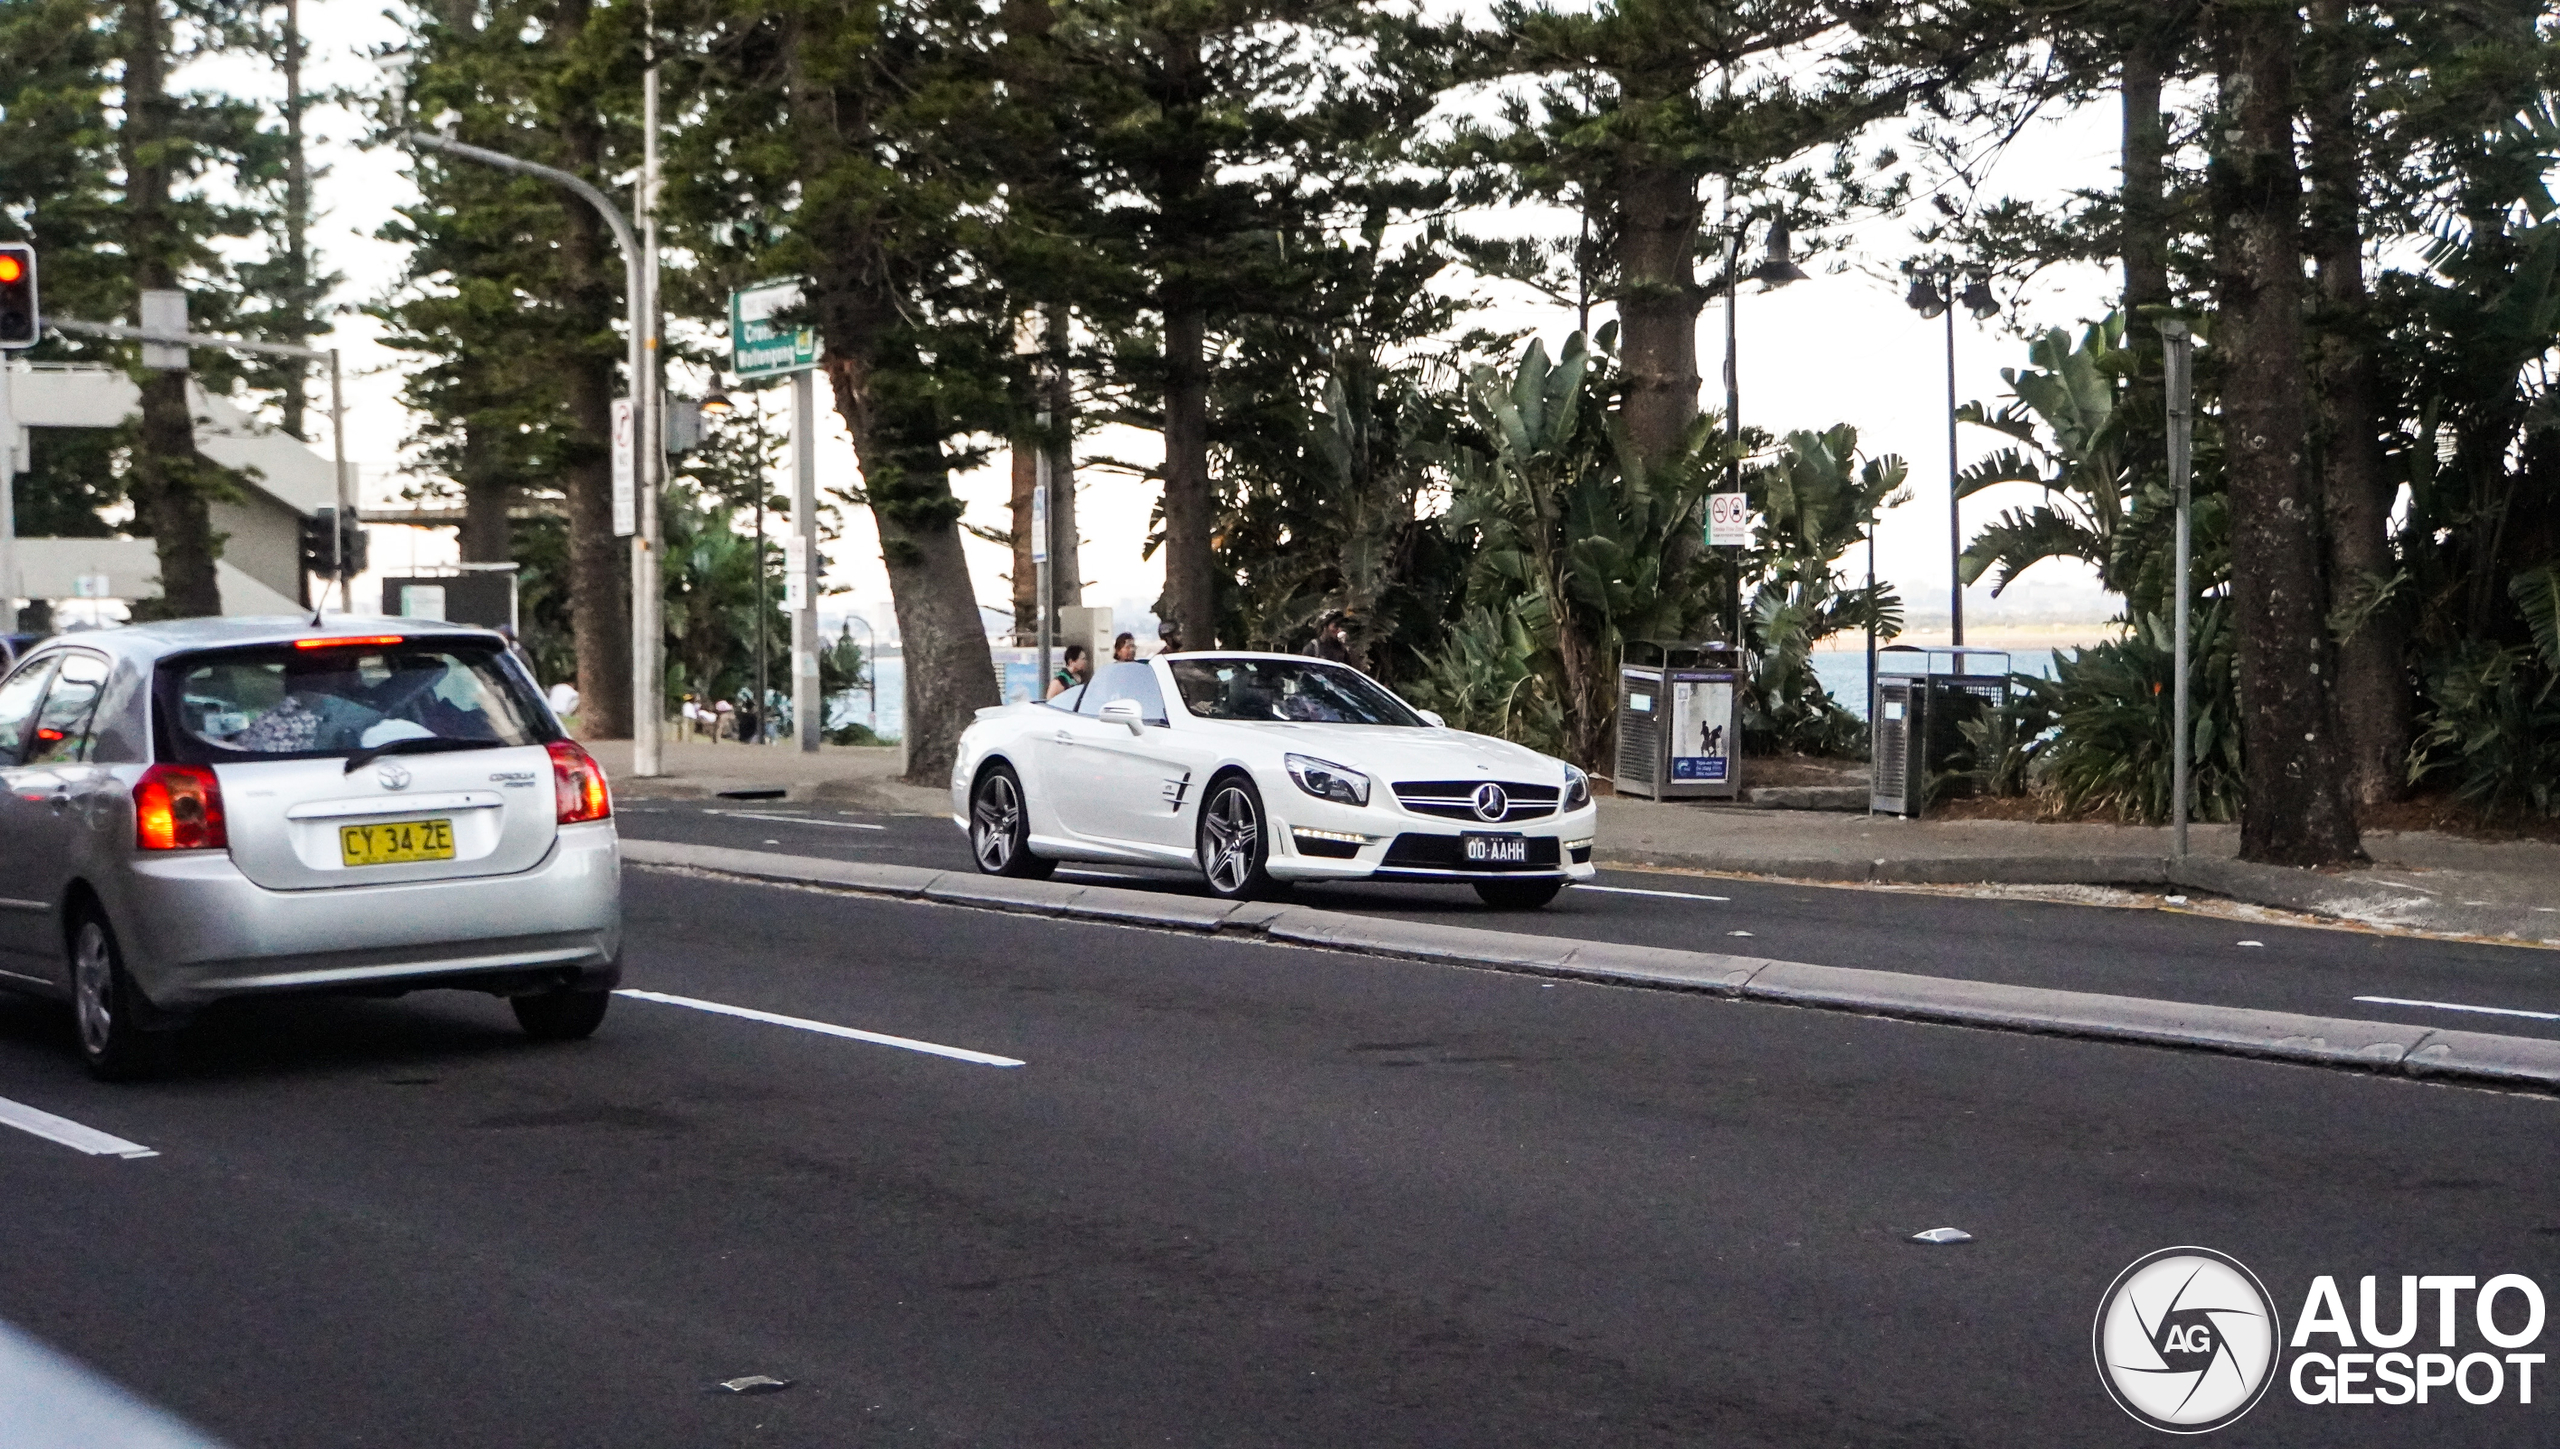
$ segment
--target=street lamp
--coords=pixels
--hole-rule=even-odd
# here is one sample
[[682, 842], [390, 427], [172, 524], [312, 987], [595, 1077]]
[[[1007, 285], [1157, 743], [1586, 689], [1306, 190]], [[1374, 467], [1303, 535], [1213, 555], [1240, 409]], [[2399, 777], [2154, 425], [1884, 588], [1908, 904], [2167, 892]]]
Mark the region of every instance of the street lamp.
[[[1727, 492], [1741, 492], [1737, 311], [1742, 232], [1728, 221], [1724, 249], [1726, 331], [1724, 369], [1727, 430], [1730, 443]], [[1767, 235], [1764, 259], [1751, 273], [1765, 293], [1810, 277], [1792, 259], [1791, 232], [1783, 216], [1771, 222]], [[1737, 554], [1731, 572], [1732, 629], [1727, 639], [1738, 649], [1744, 636], [1741, 593], [1741, 564]]]
[[1955, 363], [1955, 307], [1962, 305], [1976, 321], [1986, 320], [2001, 309], [1984, 276], [1971, 276], [1959, 293], [1960, 270], [1950, 261], [1914, 271], [1912, 284], [1905, 298], [1906, 305], [1928, 319], [1946, 318], [1946, 379], [1949, 480], [1951, 645], [1960, 646], [1964, 643], [1962, 564], [1963, 541], [1960, 512]]

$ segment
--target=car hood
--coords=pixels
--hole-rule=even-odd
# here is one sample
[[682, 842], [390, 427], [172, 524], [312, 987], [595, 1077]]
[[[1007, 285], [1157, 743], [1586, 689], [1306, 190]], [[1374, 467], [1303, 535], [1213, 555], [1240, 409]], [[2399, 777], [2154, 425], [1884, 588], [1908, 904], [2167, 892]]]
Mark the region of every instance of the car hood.
[[1381, 781], [1483, 778], [1542, 784], [1563, 782], [1563, 762], [1507, 740], [1448, 728], [1419, 729], [1316, 723], [1219, 722], [1216, 727], [1238, 731], [1281, 750], [1313, 755], [1368, 774]]

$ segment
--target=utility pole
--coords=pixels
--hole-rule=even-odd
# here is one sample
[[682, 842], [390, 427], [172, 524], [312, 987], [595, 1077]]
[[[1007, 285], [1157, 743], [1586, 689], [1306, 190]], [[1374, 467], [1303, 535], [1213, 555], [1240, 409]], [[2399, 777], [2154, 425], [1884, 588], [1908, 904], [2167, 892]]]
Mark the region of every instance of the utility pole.
[[2175, 504], [2173, 693], [2173, 847], [2176, 858], [2187, 857], [2191, 785], [2190, 673], [2192, 361], [2193, 337], [2186, 321], [2173, 318], [2162, 322], [2167, 400], [2167, 458]]
[[795, 734], [801, 752], [816, 753], [821, 745], [825, 722], [819, 663], [818, 596], [821, 570], [817, 528], [816, 469], [816, 415], [813, 371], [804, 369], [792, 373], [793, 421], [793, 532], [786, 552], [787, 598], [793, 607], [793, 689]]
[[[656, 624], [656, 550], [659, 525], [655, 482], [663, 477], [663, 451], [657, 447], [657, 424], [648, 401], [655, 395], [650, 383], [656, 338], [644, 254], [629, 220], [600, 189], [573, 173], [425, 132], [406, 132], [400, 138], [403, 143], [546, 180], [578, 196], [603, 217], [626, 262], [627, 364], [635, 406], [633, 434], [635, 484], [641, 495], [633, 552], [635, 658], [633, 662], [634, 719], [634, 775], [646, 778], [662, 774], [660, 686], [664, 632]], [[638, 624], [645, 611], [649, 624], [645, 630]], [[648, 94], [654, 99], [654, 78]]]
[[633, 547], [634, 775], [647, 778], [663, 774], [662, 752], [664, 643], [660, 573], [660, 502], [665, 475], [658, 298], [659, 262], [656, 215], [659, 185], [659, 69], [654, 46], [654, 8], [645, 13], [644, 153], [638, 200], [641, 226], [640, 307], [637, 320], [646, 328], [640, 367], [633, 376], [635, 480], [638, 491], [638, 528]]

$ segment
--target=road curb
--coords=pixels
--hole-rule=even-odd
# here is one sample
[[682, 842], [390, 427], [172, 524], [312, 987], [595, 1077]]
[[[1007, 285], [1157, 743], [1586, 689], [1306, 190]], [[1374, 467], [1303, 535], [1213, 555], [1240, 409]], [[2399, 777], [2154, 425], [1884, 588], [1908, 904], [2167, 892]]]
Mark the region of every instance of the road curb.
[[1003, 911], [1238, 936], [1368, 955], [1729, 997], [1740, 1000], [2022, 1033], [2129, 1042], [2413, 1078], [2560, 1091], [2560, 1041], [2090, 993], [1411, 922], [1272, 903], [1234, 904], [1109, 887], [1014, 879], [626, 838], [620, 845], [626, 864]]

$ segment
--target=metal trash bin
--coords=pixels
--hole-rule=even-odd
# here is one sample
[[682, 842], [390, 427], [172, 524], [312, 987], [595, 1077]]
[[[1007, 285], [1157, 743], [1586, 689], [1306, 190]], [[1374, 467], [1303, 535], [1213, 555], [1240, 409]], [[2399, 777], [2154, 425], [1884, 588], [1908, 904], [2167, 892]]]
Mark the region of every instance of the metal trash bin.
[[1917, 817], [1926, 808], [1932, 777], [1951, 767], [1953, 757], [1965, 747], [1961, 725], [2007, 703], [2011, 657], [2005, 650], [1890, 646], [1878, 652], [1876, 697], [1871, 703], [1871, 812]]
[[1746, 653], [1720, 641], [1629, 641], [1620, 658], [1616, 792], [1657, 799], [1736, 798], [1739, 792], [1740, 694], [1748, 678]]

